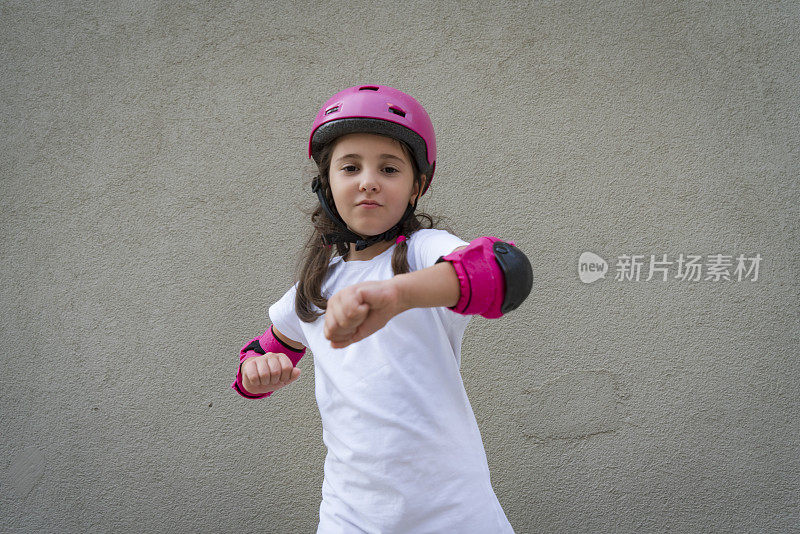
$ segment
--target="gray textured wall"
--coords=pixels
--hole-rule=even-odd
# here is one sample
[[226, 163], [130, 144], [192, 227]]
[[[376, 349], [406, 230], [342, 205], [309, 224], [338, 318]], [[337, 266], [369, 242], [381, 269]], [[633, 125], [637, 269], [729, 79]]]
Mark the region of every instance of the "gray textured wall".
[[[436, 180], [419, 208], [446, 216], [453, 231], [468, 240], [486, 234], [515, 240], [534, 263], [535, 288], [522, 308], [500, 320], [474, 319], [465, 336], [462, 372], [484, 439], [496, 493], [517, 532], [780, 532], [800, 529], [798, 205], [800, 9], [797, 2], [601, 2], [597, 3], [341, 2], [287, 6], [218, 2], [5, 2], [0, 3], [0, 122], [0, 226], [2, 230], [2, 431], [0, 471], [0, 525], [3, 531], [310, 532], [316, 527], [324, 450], [313, 392], [313, 360], [305, 358], [303, 379], [268, 402], [247, 402], [228, 389], [241, 344], [267, 326], [267, 307], [287, 290], [312, 198], [305, 144], [314, 112], [334, 91], [360, 83], [384, 83], [411, 93], [427, 107], [436, 125], [440, 149]], [[672, 261], [680, 254], [762, 255], [758, 280], [701, 280], [616, 280], [612, 271], [620, 255], [668, 255]], [[587, 285], [578, 278], [578, 257], [589, 250], [610, 263], [607, 278]]]

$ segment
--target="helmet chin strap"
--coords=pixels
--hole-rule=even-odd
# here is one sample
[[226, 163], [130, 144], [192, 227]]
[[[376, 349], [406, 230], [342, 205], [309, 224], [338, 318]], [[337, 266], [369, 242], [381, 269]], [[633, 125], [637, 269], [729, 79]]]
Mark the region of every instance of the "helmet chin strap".
[[414, 213], [419, 196], [415, 200], [413, 206], [409, 205], [404, 214], [394, 226], [385, 232], [373, 236], [363, 237], [351, 231], [340, 217], [333, 213], [328, 204], [323, 193], [322, 189], [320, 176], [316, 176], [312, 182], [312, 192], [316, 193], [322, 207], [331, 220], [335, 222], [342, 232], [325, 234], [322, 235], [324, 245], [331, 245], [337, 243], [355, 243], [356, 252], [362, 250], [378, 242], [396, 239], [400, 232], [400, 227], [403, 222]]

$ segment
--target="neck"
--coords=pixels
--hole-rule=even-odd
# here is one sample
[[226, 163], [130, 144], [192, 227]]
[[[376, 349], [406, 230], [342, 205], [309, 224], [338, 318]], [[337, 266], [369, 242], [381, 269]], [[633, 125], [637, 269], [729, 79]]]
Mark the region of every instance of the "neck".
[[350, 243], [349, 252], [343, 261], [367, 261], [372, 259], [390, 248], [395, 243], [392, 241], [380, 241], [362, 250], [358, 251], [355, 250], [355, 243]]

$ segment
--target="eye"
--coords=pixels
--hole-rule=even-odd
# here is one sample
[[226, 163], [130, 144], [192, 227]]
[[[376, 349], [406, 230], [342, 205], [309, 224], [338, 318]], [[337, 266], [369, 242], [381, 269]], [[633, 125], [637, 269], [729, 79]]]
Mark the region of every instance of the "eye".
[[348, 172], [348, 173], [352, 172], [356, 172], [358, 169], [355, 165], [349, 164], [344, 166], [343, 165], [342, 169], [344, 172]]
[[386, 174], [391, 174], [399, 172], [399, 171], [397, 168], [389, 166], [385, 167], [384, 168], [384, 172], [388, 173]]

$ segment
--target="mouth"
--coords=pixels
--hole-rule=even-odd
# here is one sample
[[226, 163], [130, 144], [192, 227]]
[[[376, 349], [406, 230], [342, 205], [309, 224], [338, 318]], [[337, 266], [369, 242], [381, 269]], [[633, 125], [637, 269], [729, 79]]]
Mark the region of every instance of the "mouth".
[[379, 207], [380, 205], [379, 203], [372, 201], [363, 201], [358, 204], [358, 206], [371, 207]]

